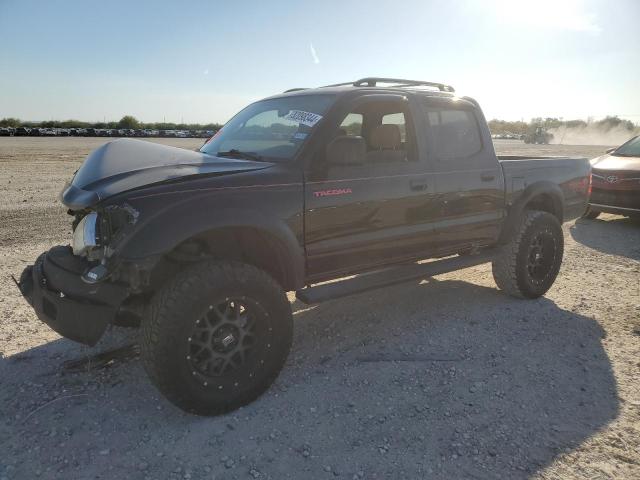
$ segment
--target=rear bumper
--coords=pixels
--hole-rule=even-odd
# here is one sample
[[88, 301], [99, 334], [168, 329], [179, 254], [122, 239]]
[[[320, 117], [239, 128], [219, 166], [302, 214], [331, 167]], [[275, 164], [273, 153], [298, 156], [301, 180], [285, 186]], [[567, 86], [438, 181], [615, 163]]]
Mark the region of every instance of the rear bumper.
[[34, 265], [26, 267], [20, 278], [19, 287], [22, 294], [33, 308], [39, 319], [61, 335], [77, 342], [92, 346], [96, 344], [115, 317], [121, 303], [129, 295], [126, 287], [107, 282], [96, 284], [88, 284], [81, 279], [81, 275], [88, 269], [89, 265], [85, 260], [72, 254], [70, 247], [55, 247], [39, 256]]

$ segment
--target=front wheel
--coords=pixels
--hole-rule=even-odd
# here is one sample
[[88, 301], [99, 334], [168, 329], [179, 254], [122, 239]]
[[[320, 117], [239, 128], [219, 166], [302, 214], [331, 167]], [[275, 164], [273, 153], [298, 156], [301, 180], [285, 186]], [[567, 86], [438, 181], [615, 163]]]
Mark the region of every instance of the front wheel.
[[141, 353], [145, 368], [153, 384], [174, 404], [186, 411], [202, 415], [215, 415], [233, 410], [254, 400], [268, 388], [278, 375], [286, 360], [291, 346], [293, 326], [290, 304], [284, 292], [274, 279], [264, 272], [252, 266], [236, 262], [210, 261], [184, 270], [156, 294], [141, 325]]
[[494, 260], [492, 266], [493, 275], [498, 287], [509, 295], [521, 298], [536, 298], [545, 294], [555, 281], [562, 262], [564, 245], [564, 239], [561, 226], [557, 218], [549, 213], [541, 211], [525, 211], [519, 224], [516, 228], [507, 244], [502, 247], [502, 251]]

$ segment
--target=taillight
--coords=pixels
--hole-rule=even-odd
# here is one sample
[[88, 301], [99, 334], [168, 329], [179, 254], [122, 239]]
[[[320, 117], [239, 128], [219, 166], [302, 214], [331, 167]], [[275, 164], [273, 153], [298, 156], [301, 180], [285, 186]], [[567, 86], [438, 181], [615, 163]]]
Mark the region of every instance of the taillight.
[[593, 176], [591, 172], [589, 175], [588, 187], [587, 192], [588, 196], [591, 196], [592, 190]]

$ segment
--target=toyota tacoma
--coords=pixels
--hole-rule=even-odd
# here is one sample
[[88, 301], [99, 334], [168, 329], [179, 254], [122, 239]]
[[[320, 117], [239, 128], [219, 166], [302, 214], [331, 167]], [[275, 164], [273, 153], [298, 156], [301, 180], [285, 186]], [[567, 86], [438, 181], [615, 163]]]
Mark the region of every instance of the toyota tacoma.
[[586, 210], [591, 166], [585, 158], [497, 157], [483, 113], [474, 98], [458, 96], [449, 85], [404, 79], [367, 78], [353, 82], [310, 89], [296, 89], [253, 103], [241, 111], [196, 152], [129, 138], [108, 142], [89, 155], [60, 195], [74, 222], [71, 245], [53, 247], [23, 271], [18, 287], [39, 318], [62, 336], [94, 346], [109, 325], [139, 326], [142, 361], [153, 384], [174, 404], [191, 413], [211, 415], [229, 411], [254, 400], [269, 387], [283, 367], [292, 343], [292, 312], [286, 292], [293, 291], [302, 302], [314, 303], [490, 262], [497, 286], [509, 295], [528, 299], [543, 296], [555, 281], [563, 256], [562, 223], [580, 216]]

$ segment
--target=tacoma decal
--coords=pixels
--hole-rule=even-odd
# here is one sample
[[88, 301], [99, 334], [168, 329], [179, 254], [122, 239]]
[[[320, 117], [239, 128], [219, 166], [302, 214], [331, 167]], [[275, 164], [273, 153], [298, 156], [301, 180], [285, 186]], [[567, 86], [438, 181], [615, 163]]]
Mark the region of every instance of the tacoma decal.
[[315, 197], [323, 197], [327, 196], [344, 195], [353, 193], [351, 188], [341, 188], [339, 189], [334, 189], [315, 191], [313, 192]]

